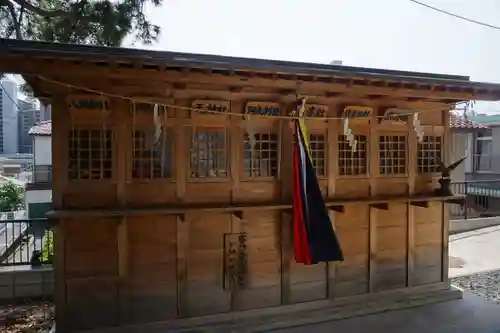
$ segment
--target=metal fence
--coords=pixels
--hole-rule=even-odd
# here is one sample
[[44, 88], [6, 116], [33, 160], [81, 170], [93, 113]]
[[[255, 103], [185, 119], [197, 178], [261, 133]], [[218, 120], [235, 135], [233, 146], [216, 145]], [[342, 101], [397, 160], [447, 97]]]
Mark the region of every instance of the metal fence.
[[453, 204], [450, 205], [450, 217], [454, 219], [463, 219], [483, 217], [500, 216], [500, 179], [496, 180], [469, 180], [458, 182], [453, 182], [451, 188], [453, 193], [457, 195], [465, 195], [465, 201], [463, 205]]
[[39, 266], [52, 264], [53, 252], [53, 234], [48, 220], [44, 219], [27, 219], [23, 220], [0, 220], [0, 267], [5, 266], [13, 266], [26, 265]]

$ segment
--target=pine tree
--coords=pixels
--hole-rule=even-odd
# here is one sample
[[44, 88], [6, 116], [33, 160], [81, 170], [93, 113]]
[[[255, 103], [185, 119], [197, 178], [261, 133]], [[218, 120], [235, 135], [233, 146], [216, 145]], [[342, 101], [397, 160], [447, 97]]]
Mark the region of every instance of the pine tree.
[[109, 46], [120, 46], [127, 35], [133, 35], [135, 41], [150, 44], [157, 41], [160, 31], [160, 27], [151, 23], [147, 18], [144, 12], [145, 7], [148, 3], [159, 7], [164, 0], [120, 0], [116, 1], [104, 0], [0, 0], [0, 37], [20, 39], [82, 44], [87, 44]]

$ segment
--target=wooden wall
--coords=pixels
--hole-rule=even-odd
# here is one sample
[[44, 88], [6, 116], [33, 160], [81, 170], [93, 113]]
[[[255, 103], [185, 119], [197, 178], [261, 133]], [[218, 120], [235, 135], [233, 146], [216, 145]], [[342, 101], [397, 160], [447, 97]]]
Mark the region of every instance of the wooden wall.
[[[129, 102], [110, 100], [110, 111], [84, 109], [76, 110], [68, 105], [68, 96], [61, 96], [53, 103], [53, 130], [54, 205], [57, 210], [94, 209], [86, 214], [58, 220], [56, 231], [56, 294], [58, 325], [71, 329], [164, 320], [344, 297], [447, 281], [447, 211], [441, 202], [431, 202], [428, 207], [415, 207], [406, 202], [389, 202], [385, 205], [373, 205], [369, 202], [346, 205], [343, 213], [331, 211], [331, 217], [345, 255], [345, 262], [306, 266], [295, 263], [293, 255], [290, 212], [277, 210], [246, 211], [240, 216], [222, 211], [207, 213], [192, 211], [175, 215], [155, 213], [150, 207], [165, 204], [267, 202], [291, 202], [290, 162], [292, 137], [287, 123], [269, 118], [255, 122], [256, 129], [274, 133], [279, 137], [279, 158], [277, 176], [245, 180], [242, 163], [244, 130], [240, 117], [191, 114], [181, 109], [169, 109], [165, 124], [172, 135], [172, 176], [167, 179], [132, 179], [132, 130], [152, 128], [152, 115], [146, 112], [132, 112]], [[319, 181], [326, 198], [354, 198], [387, 195], [402, 197], [431, 192], [436, 183], [435, 174], [417, 172], [417, 141], [411, 125], [379, 123], [374, 117], [367, 121], [352, 125], [355, 134], [367, 134], [367, 174], [351, 176], [339, 175], [338, 137], [342, 127], [340, 121], [310, 121], [311, 132], [324, 134], [326, 138], [325, 174]], [[108, 130], [112, 132], [112, 178], [92, 180], [70, 179], [68, 169], [71, 131], [78, 129]], [[188, 157], [192, 130], [206, 127], [226, 129], [228, 153], [227, 176], [216, 180], [194, 180], [190, 178]], [[380, 175], [378, 135], [401, 135], [406, 137], [406, 172], [395, 177]], [[241, 233], [246, 235], [247, 270], [245, 287], [241, 288], [225, 288], [224, 266], [227, 244]], [[420, 114], [427, 135], [448, 135], [446, 112]], [[377, 116], [384, 105], [370, 100], [317, 100], [328, 107], [328, 116], [338, 116], [346, 102], [372, 106]], [[243, 95], [230, 101], [231, 112], [243, 112], [245, 102], [262, 99]], [[120, 210], [143, 208], [131, 213], [105, 217], [100, 208]], [[166, 101], [179, 106], [190, 106], [199, 95]], [[282, 113], [292, 105], [281, 102]], [[409, 107], [403, 101], [399, 107]]]

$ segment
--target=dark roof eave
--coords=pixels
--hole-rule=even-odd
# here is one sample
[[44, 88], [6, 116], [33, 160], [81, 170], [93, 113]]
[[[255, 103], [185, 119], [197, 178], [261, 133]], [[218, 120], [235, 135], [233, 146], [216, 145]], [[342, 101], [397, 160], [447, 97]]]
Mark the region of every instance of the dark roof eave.
[[494, 89], [500, 91], [500, 84], [471, 82], [467, 76], [447, 75], [356, 67], [270, 60], [198, 54], [194, 54], [164, 51], [154, 51], [124, 48], [119, 48], [83, 45], [26, 41], [6, 39], [0, 39], [0, 55], [29, 55], [37, 57], [54, 58], [81, 59], [99, 61], [128, 62], [135, 62], [139, 61], [146, 65], [166, 65], [193, 68], [204, 68], [249, 71], [264, 71], [281, 74], [347, 77], [359, 77], [377, 80], [388, 80], [426, 84], [465, 86], [478, 89]]

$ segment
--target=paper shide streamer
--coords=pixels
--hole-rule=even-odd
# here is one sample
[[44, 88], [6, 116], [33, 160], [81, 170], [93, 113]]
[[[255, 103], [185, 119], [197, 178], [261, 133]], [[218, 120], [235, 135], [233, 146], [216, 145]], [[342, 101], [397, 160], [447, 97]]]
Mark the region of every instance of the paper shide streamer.
[[[163, 130], [162, 118], [160, 116], [159, 109], [159, 105], [155, 104], [153, 108], [153, 128], [151, 133], [147, 141], [146, 145], [147, 149], [150, 149], [156, 145], [159, 141], [162, 134]], [[164, 108], [163, 106], [163, 111], [165, 117], [166, 111], [165, 106]]]
[[420, 143], [423, 141], [423, 128], [420, 121], [419, 117], [419, 113], [415, 113], [413, 119], [413, 127], [416, 133], [419, 144]]
[[293, 121], [293, 126], [295, 133], [295, 138], [293, 148], [293, 225], [295, 258], [296, 262], [308, 265], [315, 264], [320, 262], [339, 261], [343, 261], [343, 255], [337, 237], [335, 233], [316, 177], [316, 173], [311, 160], [308, 142], [308, 134], [303, 117], [305, 106], [305, 100], [301, 100], [296, 105], [297, 112], [295, 114], [299, 117]]
[[351, 128], [349, 126], [349, 120], [348, 118], [344, 118], [343, 130], [343, 134], [346, 136], [347, 140], [348, 143], [351, 148], [353, 153], [356, 152], [357, 146], [357, 140], [356, 140]]

